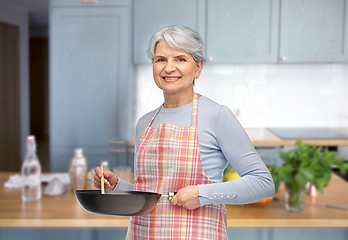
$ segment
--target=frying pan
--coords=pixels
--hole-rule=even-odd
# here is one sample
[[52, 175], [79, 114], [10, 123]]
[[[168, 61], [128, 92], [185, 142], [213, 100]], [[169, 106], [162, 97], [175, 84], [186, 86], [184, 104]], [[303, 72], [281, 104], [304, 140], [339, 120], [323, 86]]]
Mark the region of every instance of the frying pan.
[[153, 210], [159, 201], [163, 197], [168, 197], [169, 202], [175, 194], [170, 192], [168, 195], [163, 195], [159, 193], [150, 192], [132, 191], [105, 190], [105, 194], [101, 194], [101, 190], [75, 190], [75, 195], [78, 201], [83, 208], [88, 212], [93, 214], [106, 215], [131, 216], [137, 216], [146, 214]]

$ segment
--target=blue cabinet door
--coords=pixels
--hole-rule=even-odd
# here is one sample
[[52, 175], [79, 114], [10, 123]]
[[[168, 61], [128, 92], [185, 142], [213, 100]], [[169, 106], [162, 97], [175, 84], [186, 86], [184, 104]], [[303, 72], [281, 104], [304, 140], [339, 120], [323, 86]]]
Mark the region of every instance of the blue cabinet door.
[[133, 17], [134, 21], [134, 35], [133, 48], [133, 62], [137, 64], [146, 63], [152, 63], [148, 58], [146, 53], [149, 41], [154, 33], [162, 28], [173, 25], [179, 25], [189, 27], [204, 36], [204, 12], [205, 2], [196, 0], [178, 0], [174, 1], [170, 0], [135, 0], [134, 3]]
[[256, 63], [260, 62], [265, 63], [277, 62], [278, 50], [279, 0], [265, 0], [261, 1], [257, 0], [221, 0], [217, 1], [213, 0], [207, 0], [207, 16], [206, 45], [207, 43], [206, 55], [209, 62], [214, 63]]
[[110, 6], [126, 6], [130, 5], [131, 0], [50, 0], [50, 6], [53, 7], [89, 7], [93, 8], [94, 7], [98, 7], [103, 6], [101, 7]]
[[[109, 141], [127, 138], [127, 130], [132, 122], [129, 118], [132, 107], [128, 100], [128, 92], [131, 79], [129, 79], [130, 59], [130, 28], [128, 10], [124, 8], [106, 7], [85, 8], [81, 7], [72, 8], [54, 7], [51, 9], [50, 36], [50, 153], [51, 171], [66, 170], [70, 159], [67, 149], [71, 150], [76, 147], [84, 148], [85, 152], [93, 154], [94, 162], [97, 163], [99, 153], [101, 161], [108, 155]], [[98, 150], [105, 148], [105, 152]], [[65, 156], [64, 161], [60, 157]]]
[[348, 62], [348, 0], [283, 0], [281, 6], [280, 48], [280, 62]]

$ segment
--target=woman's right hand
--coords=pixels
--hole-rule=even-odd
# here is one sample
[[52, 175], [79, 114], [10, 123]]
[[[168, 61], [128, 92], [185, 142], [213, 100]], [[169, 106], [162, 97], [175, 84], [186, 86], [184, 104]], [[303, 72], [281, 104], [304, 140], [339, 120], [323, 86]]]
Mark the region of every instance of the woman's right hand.
[[[107, 190], [113, 190], [116, 186], [118, 181], [118, 177], [112, 172], [108, 170], [104, 169], [103, 171], [104, 179], [104, 189]], [[101, 188], [101, 182], [102, 172], [100, 167], [96, 167], [94, 170], [95, 174], [94, 175], [93, 183], [96, 188], [99, 189]]]

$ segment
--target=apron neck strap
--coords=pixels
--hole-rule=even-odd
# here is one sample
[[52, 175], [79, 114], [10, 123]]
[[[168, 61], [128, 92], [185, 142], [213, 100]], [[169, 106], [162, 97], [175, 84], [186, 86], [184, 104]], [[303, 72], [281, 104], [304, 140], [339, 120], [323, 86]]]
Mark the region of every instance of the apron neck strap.
[[197, 127], [198, 119], [198, 95], [195, 91], [193, 98], [192, 111], [192, 117], [191, 124], [193, 127]]

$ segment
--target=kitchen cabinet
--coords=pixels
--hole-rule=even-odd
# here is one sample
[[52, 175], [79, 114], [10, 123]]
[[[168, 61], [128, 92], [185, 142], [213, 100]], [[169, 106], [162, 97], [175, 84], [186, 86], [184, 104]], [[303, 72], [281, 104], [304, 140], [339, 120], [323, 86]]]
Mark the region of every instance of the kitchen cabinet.
[[305, 0], [257, 1], [229, 0], [219, 1], [207, 0], [207, 6], [206, 55], [209, 62], [216, 63], [270, 63], [274, 62], [287, 63], [340, 62], [348, 62], [348, 7], [347, 0]]
[[128, 7], [130, 3], [130, 0], [50, 0], [50, 5], [53, 7], [98, 7], [102, 6], [103, 7], [108, 6], [106, 7], [113, 6], [121, 6]]
[[348, 5], [347, 0], [264, 0], [232, 0], [176, 1], [174, 5], [172, 1], [154, 0], [148, 1], [134, 0], [134, 29], [133, 62], [137, 64], [150, 63], [146, 55], [147, 46], [151, 37], [156, 31], [165, 26], [177, 24], [190, 27], [200, 34], [205, 44], [205, 54], [207, 58], [207, 63], [299, 63], [332, 62], [348, 62]]
[[281, 4], [280, 33], [280, 61], [285, 63], [289, 62], [348, 62], [348, 0], [282, 0]]
[[250, 0], [248, 1], [242, 0], [223, 0], [221, 1], [207, 0], [206, 44], [206, 56], [208, 61], [212, 63], [256, 63], [260, 62], [267, 63], [272, 63], [277, 62], [279, 18], [279, 0], [269, 1]]
[[81, 4], [81, 1], [69, 1], [71, 4], [63, 5], [66, 1], [52, 0], [50, 10], [50, 171], [66, 171], [70, 160], [73, 154], [73, 149], [78, 147], [83, 148], [91, 168], [100, 164], [100, 160], [109, 160], [111, 168], [121, 161], [125, 161], [125, 157], [118, 156], [118, 160], [114, 153], [109, 153], [107, 149], [120, 148], [109, 144], [109, 141], [129, 139], [132, 127], [133, 99], [133, 74], [130, 54], [131, 50], [131, 33], [130, 6], [124, 6], [125, 1], [114, 1], [114, 5], [110, 5], [111, 1], [99, 1], [101, 4]]
[[147, 47], [151, 37], [157, 30], [170, 25], [180, 25], [189, 27], [198, 32], [204, 40], [207, 61], [213, 63], [240, 63], [263, 62], [276, 62], [278, 58], [277, 52], [278, 50], [279, 0], [273, 1], [260, 1], [256, 0], [246, 1], [240, 0], [202, 1], [186, 0], [176, 1], [174, 5], [172, 1], [154, 0], [148, 1], [134, 0], [134, 33], [133, 56], [133, 62], [137, 64], [151, 63], [146, 54]]
[[204, 24], [201, 24], [204, 19], [203, 12], [204, 14], [204, 1], [194, 0], [179, 0], [175, 1], [167, 0], [149, 0], [145, 1], [141, 0], [135, 0], [133, 13], [134, 23], [133, 62], [137, 64], [151, 63], [151, 61], [147, 56], [148, 43], [155, 32], [165, 27], [175, 25], [179, 25], [188, 27], [200, 33], [200, 34], [204, 33]]

